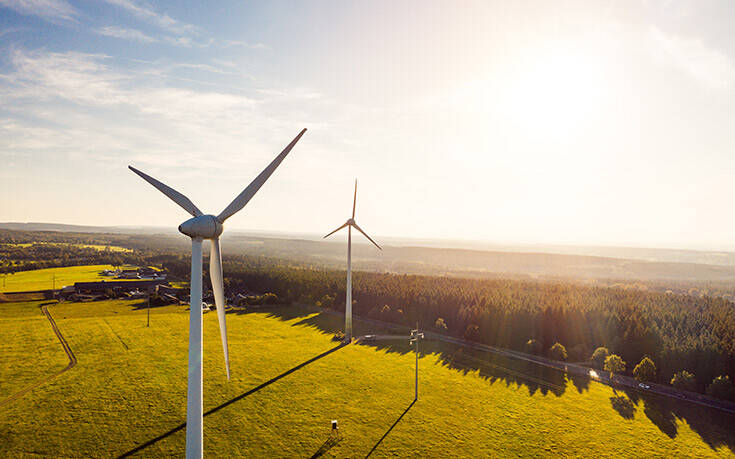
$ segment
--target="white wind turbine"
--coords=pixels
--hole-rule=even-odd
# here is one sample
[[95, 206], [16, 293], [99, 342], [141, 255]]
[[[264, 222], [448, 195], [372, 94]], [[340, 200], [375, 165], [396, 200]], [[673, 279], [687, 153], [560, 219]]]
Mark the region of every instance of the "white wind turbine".
[[355, 187], [353, 203], [352, 217], [345, 222], [344, 224], [323, 237], [326, 238], [348, 226], [348, 239], [347, 262], [347, 276], [346, 299], [345, 322], [345, 342], [350, 342], [352, 338], [352, 278], [351, 267], [351, 229], [353, 227], [361, 233], [380, 250], [383, 249], [361, 229], [357, 224], [355, 220], [356, 199], [357, 187], [357, 180], [355, 180]]
[[186, 458], [202, 458], [203, 423], [202, 414], [202, 279], [202, 239], [211, 239], [210, 272], [224, 353], [227, 376], [229, 381], [229, 365], [221, 252], [219, 238], [223, 231], [223, 222], [242, 209], [258, 191], [284, 159], [306, 131], [304, 128], [279, 155], [218, 215], [205, 215], [185, 196], [157, 180], [130, 166], [131, 170], [148, 182], [193, 216], [178, 227], [178, 231], [192, 238], [192, 253], [190, 295], [190, 317], [186, 441]]

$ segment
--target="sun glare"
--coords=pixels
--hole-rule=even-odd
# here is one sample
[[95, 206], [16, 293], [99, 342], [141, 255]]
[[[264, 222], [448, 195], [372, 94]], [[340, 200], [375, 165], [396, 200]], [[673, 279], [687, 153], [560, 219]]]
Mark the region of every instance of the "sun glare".
[[583, 129], [586, 121], [598, 110], [603, 96], [604, 78], [600, 62], [590, 54], [560, 50], [552, 50], [518, 66], [511, 74], [505, 86], [503, 108], [508, 120], [520, 130], [549, 139], [563, 140]]

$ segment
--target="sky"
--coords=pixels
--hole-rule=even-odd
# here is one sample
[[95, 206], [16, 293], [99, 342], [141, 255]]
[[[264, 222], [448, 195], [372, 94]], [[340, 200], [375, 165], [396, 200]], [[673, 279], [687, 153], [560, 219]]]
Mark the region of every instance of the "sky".
[[497, 1], [334, 1], [292, 2], [89, 0], [0, 0], [0, 220], [99, 225], [179, 226], [189, 215], [127, 169], [131, 164], [188, 196], [203, 212], [217, 214], [305, 127], [309, 131], [246, 208], [227, 222], [228, 229], [326, 234], [350, 216], [353, 181], [358, 178], [357, 223], [372, 236], [479, 240], [497, 243], [591, 244], [690, 248], [735, 249], [735, 214], [729, 205], [735, 189], [735, 34], [731, 26], [735, 5], [732, 1]]

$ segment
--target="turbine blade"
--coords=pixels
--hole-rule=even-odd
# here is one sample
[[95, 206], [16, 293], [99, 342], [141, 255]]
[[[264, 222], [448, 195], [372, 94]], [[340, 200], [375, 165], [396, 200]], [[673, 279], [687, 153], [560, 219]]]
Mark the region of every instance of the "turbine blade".
[[355, 216], [356, 206], [356, 202], [357, 184], [357, 178], [355, 181], [355, 186], [353, 202], [352, 218], [354, 221]]
[[326, 238], [344, 228], [348, 226], [350, 224], [346, 223], [331, 232], [322, 238]]
[[210, 274], [214, 295], [224, 355], [227, 377], [229, 381], [230, 378], [226, 319], [222, 264], [221, 253], [219, 238], [211, 239], [210, 268]]
[[306, 131], [304, 128], [286, 147], [235, 199], [217, 216], [217, 220], [221, 223], [242, 209], [257, 192], [268, 179], [284, 159]]
[[369, 240], [379, 249], [382, 250], [382, 248], [371, 238], [355, 223], [352, 225]]
[[129, 165], [129, 169], [138, 175], [156, 188], [184, 209], [195, 217], [203, 215], [203, 213], [192, 203], [190, 199], [177, 191], [150, 176]]

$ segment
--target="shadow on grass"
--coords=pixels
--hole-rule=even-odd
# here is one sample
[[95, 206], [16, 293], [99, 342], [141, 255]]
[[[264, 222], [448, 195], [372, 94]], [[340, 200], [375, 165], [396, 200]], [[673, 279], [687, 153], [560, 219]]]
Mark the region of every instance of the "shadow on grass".
[[735, 423], [735, 415], [710, 408], [696, 405], [687, 402], [651, 394], [644, 394], [634, 390], [626, 390], [626, 393], [633, 403], [637, 404], [642, 403], [644, 415], [665, 434], [671, 438], [675, 438], [678, 433], [678, 421], [686, 422], [692, 430], [698, 434], [704, 442], [714, 450], [724, 447], [729, 448], [731, 452], [735, 452], [735, 430], [731, 428]]
[[330, 436], [311, 457], [311, 459], [319, 458], [328, 452], [332, 448], [338, 444], [342, 439], [341, 435], [337, 434], [331, 434]]
[[[448, 368], [460, 371], [464, 374], [477, 371], [481, 377], [492, 383], [499, 381], [507, 385], [523, 386], [527, 387], [530, 395], [538, 393], [545, 396], [550, 393], [556, 396], [562, 396], [565, 392], [567, 384], [567, 377], [564, 371], [551, 368], [524, 361], [444, 342], [428, 340], [421, 343], [421, 356], [434, 354], [439, 357], [440, 363]], [[330, 335], [343, 330], [344, 320], [343, 315], [326, 312], [313, 306], [278, 306], [256, 309], [244, 308], [229, 312], [236, 314], [266, 314], [266, 317], [287, 321], [295, 321], [292, 326], [304, 326], [314, 328], [325, 334]], [[413, 347], [408, 343], [409, 327], [397, 325], [382, 326], [356, 318], [354, 322], [354, 335], [359, 336], [367, 334], [384, 334], [397, 336], [397, 339], [368, 341], [360, 341], [359, 345], [368, 346], [387, 353], [397, 353], [403, 355], [413, 352]], [[581, 392], [589, 388], [590, 377], [575, 376], [573, 380], [575, 387]]]
[[[270, 385], [279, 380], [312, 363], [342, 348], [346, 345], [342, 343], [308, 360], [253, 388], [205, 412], [203, 415], [205, 417], [219, 411], [248, 396]], [[187, 423], [184, 422], [162, 434], [150, 440], [149, 440], [119, 456], [120, 458], [129, 457], [160, 441], [185, 428]]]
[[[550, 393], [558, 397], [564, 396], [570, 381], [579, 394], [589, 390], [591, 379], [586, 375], [567, 374], [563, 371], [487, 352], [448, 343], [428, 340], [421, 344], [421, 356], [433, 354], [437, 356], [441, 365], [465, 373], [476, 372], [491, 384], [499, 382], [507, 386], [526, 387], [530, 397], [539, 394], [546, 396]], [[730, 428], [735, 424], [735, 416], [721, 411], [666, 397], [644, 394], [632, 389], [625, 389], [627, 397], [617, 393], [610, 400], [613, 409], [625, 419], [633, 419], [638, 403], [643, 403], [643, 414], [667, 436], [674, 439], [678, 432], [678, 422], [686, 422], [713, 451], [725, 446], [735, 453], [735, 429]], [[340, 313], [329, 313], [313, 306], [300, 305], [296, 306], [278, 306], [254, 309], [247, 308], [231, 310], [227, 314], [249, 314], [258, 313], [284, 321], [295, 321], [292, 326], [311, 327], [327, 335], [343, 330], [344, 318]], [[410, 327], [397, 325], [386, 326], [373, 324], [356, 318], [354, 324], [356, 336], [372, 334], [408, 335]], [[359, 344], [389, 353], [406, 354], [413, 351], [406, 338], [388, 341], [360, 342]]]
[[367, 459], [375, 451], [382, 442], [390, 433], [402, 419], [413, 406], [417, 402], [414, 399], [410, 404], [398, 418], [383, 435], [367, 454], [366, 457]]
[[630, 420], [634, 419], [636, 408], [633, 402], [627, 396], [623, 395], [617, 395], [617, 392], [616, 395], [610, 398], [611, 403], [612, 407], [619, 415], [625, 419]]

